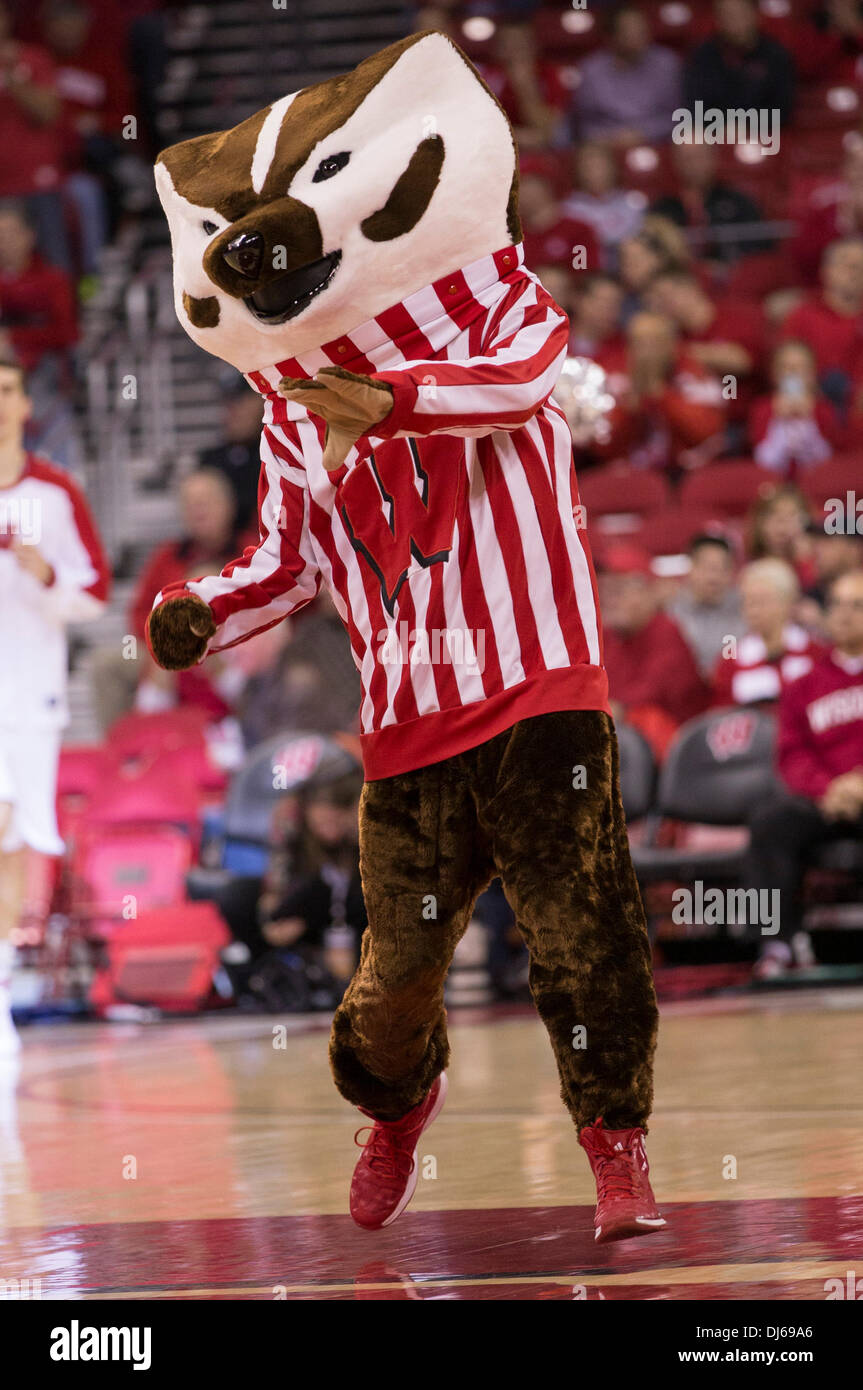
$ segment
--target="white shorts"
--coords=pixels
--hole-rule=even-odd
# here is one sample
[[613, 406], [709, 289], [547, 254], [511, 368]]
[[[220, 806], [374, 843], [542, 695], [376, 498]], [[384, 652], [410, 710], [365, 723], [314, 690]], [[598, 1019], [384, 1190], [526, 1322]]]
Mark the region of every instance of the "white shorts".
[[[65, 847], [58, 831], [56, 812], [57, 770], [61, 738], [60, 730], [53, 729], [23, 729], [4, 726], [0, 728], [0, 811], [5, 810], [4, 803], [12, 805], [11, 822], [0, 840], [0, 851], [11, 852], [26, 846], [46, 855], [62, 855]], [[0, 812], [0, 826], [7, 818]]]

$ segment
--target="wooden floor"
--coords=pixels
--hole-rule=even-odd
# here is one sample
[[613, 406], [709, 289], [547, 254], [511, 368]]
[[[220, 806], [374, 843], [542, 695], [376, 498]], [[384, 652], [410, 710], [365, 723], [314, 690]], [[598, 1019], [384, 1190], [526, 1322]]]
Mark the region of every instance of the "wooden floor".
[[[664, 1007], [654, 1113], [648, 1144], [654, 1187], [669, 1228], [650, 1238], [597, 1248], [593, 1242], [591, 1173], [558, 1097], [556, 1076], [544, 1031], [528, 1009], [451, 1015], [452, 1062], [448, 1105], [420, 1144], [424, 1171], [410, 1209], [387, 1231], [371, 1234], [355, 1229], [346, 1211], [358, 1116], [332, 1089], [326, 1058], [326, 1021], [219, 1016], [152, 1026], [92, 1024], [26, 1028], [20, 1068], [0, 1085], [0, 1280], [40, 1281], [42, 1298], [534, 1299], [825, 1298], [825, 1280], [863, 1272], [863, 991], [850, 989]], [[288, 1046], [275, 1048], [273, 1030], [284, 1022]]]

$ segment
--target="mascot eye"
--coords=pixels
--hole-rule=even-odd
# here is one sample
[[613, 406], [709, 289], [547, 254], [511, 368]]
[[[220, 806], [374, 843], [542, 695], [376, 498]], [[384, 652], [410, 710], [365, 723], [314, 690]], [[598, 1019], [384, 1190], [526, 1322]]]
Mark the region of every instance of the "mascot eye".
[[347, 151], [327, 157], [320, 162], [312, 180], [316, 183], [331, 178], [347, 165], [351, 156]]
[[202, 224], [202, 229], [208, 237], [218, 231], [217, 225], [210, 221], [205, 220]]

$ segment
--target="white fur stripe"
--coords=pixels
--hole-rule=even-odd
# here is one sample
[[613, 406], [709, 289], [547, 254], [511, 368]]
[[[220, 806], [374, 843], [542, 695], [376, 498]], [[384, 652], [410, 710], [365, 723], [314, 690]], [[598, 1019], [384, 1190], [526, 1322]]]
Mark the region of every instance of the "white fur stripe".
[[256, 194], [260, 193], [266, 180], [274, 156], [283, 118], [286, 112], [295, 99], [298, 93], [291, 93], [272, 104], [259, 132], [251, 167], [251, 180], [253, 189]]

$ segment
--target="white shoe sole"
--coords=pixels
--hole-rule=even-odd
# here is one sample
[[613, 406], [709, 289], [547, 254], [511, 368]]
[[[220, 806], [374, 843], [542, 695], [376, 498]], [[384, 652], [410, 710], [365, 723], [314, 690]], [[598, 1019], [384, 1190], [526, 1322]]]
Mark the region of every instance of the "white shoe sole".
[[415, 1191], [418, 1180], [418, 1167], [417, 1158], [420, 1139], [439, 1114], [443, 1106], [448, 1088], [446, 1073], [441, 1073], [438, 1097], [426, 1122], [418, 1137], [418, 1142], [413, 1154], [413, 1162], [412, 1169], [405, 1192], [393, 1212], [381, 1225], [380, 1230], [393, 1223], [401, 1214], [409, 1203]]
[[[647, 1234], [654, 1230], [662, 1229], [667, 1223], [664, 1218], [635, 1218], [631, 1224], [635, 1228], [626, 1234], [622, 1234], [615, 1239], [621, 1240], [635, 1238], [642, 1234]], [[602, 1243], [602, 1226], [595, 1228], [595, 1242]]]

